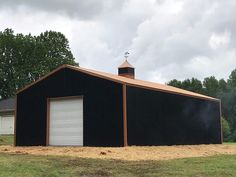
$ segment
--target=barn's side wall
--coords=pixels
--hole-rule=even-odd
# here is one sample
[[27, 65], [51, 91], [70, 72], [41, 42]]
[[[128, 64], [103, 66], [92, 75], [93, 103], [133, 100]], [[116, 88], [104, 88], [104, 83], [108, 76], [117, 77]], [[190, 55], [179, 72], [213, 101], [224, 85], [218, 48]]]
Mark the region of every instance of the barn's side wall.
[[127, 121], [128, 141], [128, 145], [166, 145], [189, 144], [210, 144], [221, 143], [221, 134], [220, 111], [220, 102], [200, 99], [178, 95], [140, 88], [136, 88], [131, 86], [127, 86]]
[[46, 145], [46, 127], [47, 105], [47, 98], [71, 96], [83, 96], [84, 114], [84, 146], [123, 146], [123, 133], [122, 84], [117, 83], [92, 76], [66, 68], [64, 68], [52, 74], [52, 75], [21, 92], [17, 96], [17, 107], [16, 130], [16, 146], [41, 145]]

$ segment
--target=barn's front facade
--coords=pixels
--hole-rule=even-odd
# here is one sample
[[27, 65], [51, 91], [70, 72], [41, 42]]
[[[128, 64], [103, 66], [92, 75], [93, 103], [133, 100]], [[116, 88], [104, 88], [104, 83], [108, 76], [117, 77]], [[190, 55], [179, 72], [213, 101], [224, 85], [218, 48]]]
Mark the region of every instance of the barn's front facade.
[[58, 68], [44, 77], [24, 88], [17, 93], [17, 105], [15, 123], [15, 146], [46, 146], [50, 145], [55, 146], [115, 146], [138, 145], [166, 145], [189, 144], [216, 144], [222, 142], [221, 125], [220, 118], [221, 114], [220, 109], [220, 101], [216, 99], [184, 90], [164, 85], [134, 79], [134, 68], [129, 65], [127, 61], [119, 68], [119, 75], [110, 74], [68, 65], [64, 65]]

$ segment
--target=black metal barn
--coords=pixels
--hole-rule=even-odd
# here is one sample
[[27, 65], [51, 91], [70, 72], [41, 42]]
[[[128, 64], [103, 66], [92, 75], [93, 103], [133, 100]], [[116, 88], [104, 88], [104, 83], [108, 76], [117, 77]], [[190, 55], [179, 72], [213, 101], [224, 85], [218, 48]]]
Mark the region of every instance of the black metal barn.
[[[52, 72], [21, 90], [17, 94], [17, 105], [15, 123], [15, 146], [23, 146], [50, 145], [50, 125], [49, 104], [51, 99], [57, 99], [81, 97], [83, 102], [83, 121], [81, 136], [82, 136], [83, 146], [115, 146], [138, 145], [164, 145], [187, 144], [211, 144], [222, 143], [220, 115], [220, 100], [168, 86], [137, 80], [131, 75], [135, 71], [131, 69], [126, 70], [133, 72], [127, 74], [127, 78], [122, 71], [123, 76], [105, 73], [67, 65], [63, 65]], [[59, 135], [67, 140], [70, 135]], [[71, 133], [70, 129], [68, 128], [69, 133]], [[126, 65], [123, 67], [131, 67]]]

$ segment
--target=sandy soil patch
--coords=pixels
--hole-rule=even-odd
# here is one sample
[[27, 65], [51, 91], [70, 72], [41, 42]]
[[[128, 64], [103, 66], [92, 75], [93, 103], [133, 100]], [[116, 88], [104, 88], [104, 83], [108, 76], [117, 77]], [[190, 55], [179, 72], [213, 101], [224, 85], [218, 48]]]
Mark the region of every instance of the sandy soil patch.
[[132, 161], [147, 160], [163, 160], [180, 158], [193, 157], [200, 157], [216, 155], [225, 154], [236, 154], [236, 145], [232, 144], [233, 145], [189, 145], [181, 146], [183, 145], [175, 146], [158, 146], [138, 147], [134, 146], [117, 148], [107, 147], [47, 147], [40, 147], [42, 146], [34, 147], [22, 147], [4, 146], [0, 146], [0, 153], [28, 154], [39, 155], [50, 155], [69, 156], [87, 158], [110, 159], [128, 160]]

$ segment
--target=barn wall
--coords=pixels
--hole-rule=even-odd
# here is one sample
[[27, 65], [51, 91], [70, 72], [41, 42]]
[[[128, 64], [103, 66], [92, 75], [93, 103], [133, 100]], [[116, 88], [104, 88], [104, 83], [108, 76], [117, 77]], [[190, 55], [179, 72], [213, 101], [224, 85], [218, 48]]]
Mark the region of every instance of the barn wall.
[[200, 144], [221, 143], [220, 105], [220, 103], [215, 101], [211, 101], [167, 93], [149, 90], [127, 86], [127, 111], [128, 145], [166, 145], [189, 144]]
[[35, 145], [46, 145], [46, 127], [47, 105], [47, 98], [70, 96], [83, 96], [84, 112], [84, 146], [123, 146], [123, 130], [122, 99], [122, 85], [117, 83], [92, 76], [66, 68], [58, 71], [47, 78], [30, 87], [22, 92], [19, 93], [17, 97], [17, 111], [16, 134], [16, 145], [20, 146]]

